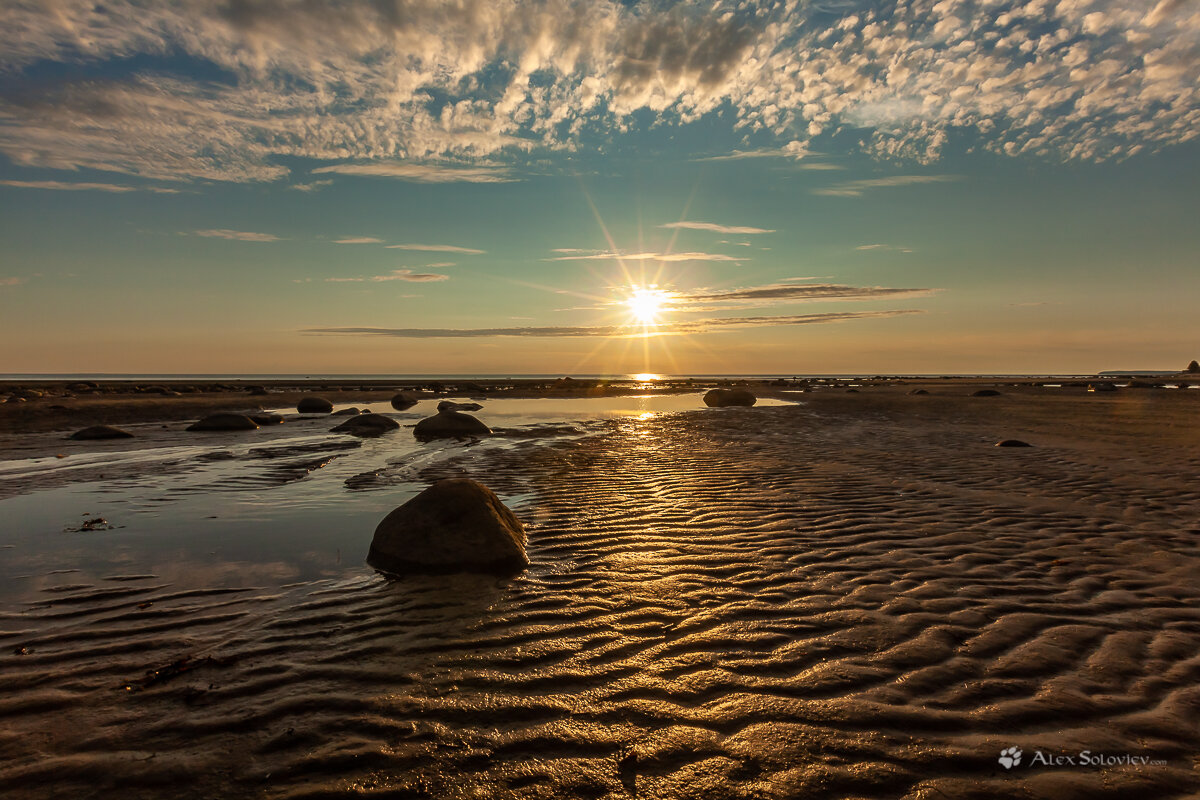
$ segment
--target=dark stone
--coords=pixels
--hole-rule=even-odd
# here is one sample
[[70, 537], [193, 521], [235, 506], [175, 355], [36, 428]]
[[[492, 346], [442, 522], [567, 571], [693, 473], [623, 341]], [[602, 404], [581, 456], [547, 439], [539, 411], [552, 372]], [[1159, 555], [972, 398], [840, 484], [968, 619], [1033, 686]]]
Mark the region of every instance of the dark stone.
[[927, 395], [930, 393], [924, 389], [915, 389], [909, 392], [910, 395]]
[[1185, 370], [1186, 373], [1191, 373], [1193, 374], [1200, 373], [1200, 363], [1193, 359], [1188, 365]]
[[192, 431], [230, 431], [253, 430], [258, 428], [258, 424], [248, 416], [242, 414], [226, 413], [216, 413], [203, 418], [190, 426], [185, 430]]
[[1002, 395], [999, 391], [992, 389], [981, 389], [972, 393], [971, 397], [993, 397]]
[[711, 390], [705, 394], [703, 399], [705, 404], [710, 407], [742, 406], [747, 407], [752, 406], [757, 402], [754, 394], [746, 390], [717, 388]]
[[259, 396], [264, 396], [269, 394], [269, 390], [264, 386], [249, 386], [245, 389], [250, 395]]
[[463, 403], [458, 403], [448, 400], [444, 400], [438, 403], [437, 408], [438, 412], [447, 411], [476, 411], [480, 410], [484, 407], [478, 403], [473, 402]]
[[1087, 390], [1090, 392], [1115, 392], [1118, 390], [1116, 385], [1108, 382], [1099, 382], [1097, 383], [1092, 383], [1087, 385]]
[[333, 411], [333, 404], [326, 399], [315, 395], [309, 395], [302, 398], [297, 405], [297, 411], [300, 413], [315, 413], [328, 414]]
[[459, 478], [439, 481], [386, 516], [375, 531], [367, 559], [369, 565], [381, 571], [394, 574], [472, 572], [511, 574], [522, 571], [529, 563], [525, 551], [526, 535], [522, 524], [490, 489], [472, 480]]
[[373, 413], [366, 413], [350, 417], [331, 430], [335, 432], [341, 432], [364, 436], [378, 435], [388, 431], [397, 429], [401, 426], [394, 419]]
[[398, 410], [405, 410], [416, 404], [418, 400], [407, 393], [401, 392], [393, 396], [391, 403], [392, 407]]
[[349, 407], [333, 412], [333, 416], [346, 416], [357, 415], [361, 413], [359, 409], [355, 407]]
[[118, 428], [102, 425], [88, 427], [73, 434], [68, 438], [75, 440], [99, 440], [125, 438], [132, 438], [133, 434]]
[[1020, 440], [1010, 439], [1006, 439], [995, 444], [996, 447], [1033, 447], [1030, 444]]
[[282, 415], [269, 412], [260, 411], [258, 412], [251, 412], [246, 414], [247, 417], [259, 425], [276, 424], [281, 424], [285, 421]]
[[414, 429], [414, 434], [417, 438], [426, 439], [452, 437], [463, 437], [485, 435], [491, 435], [490, 428], [474, 416], [453, 410], [440, 412], [434, 416], [426, 418], [417, 423]]

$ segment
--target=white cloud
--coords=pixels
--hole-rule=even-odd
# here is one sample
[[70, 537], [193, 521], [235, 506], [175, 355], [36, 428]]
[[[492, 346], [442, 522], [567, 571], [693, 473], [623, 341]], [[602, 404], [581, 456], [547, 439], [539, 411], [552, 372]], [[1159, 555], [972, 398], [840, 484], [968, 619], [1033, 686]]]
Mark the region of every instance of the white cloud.
[[323, 180], [317, 180], [305, 183], [294, 184], [288, 187], [289, 189], [304, 192], [313, 192], [318, 190], [333, 183], [333, 179], [325, 179]]
[[328, 173], [335, 173], [347, 175], [391, 178], [421, 183], [450, 183], [454, 182], [487, 183], [509, 182], [515, 180], [506, 169], [492, 167], [455, 167], [435, 165], [392, 162], [333, 165], [312, 170], [313, 174]]
[[225, 229], [210, 229], [208, 230], [197, 230], [193, 234], [201, 237], [220, 238], [239, 241], [254, 242], [269, 242], [280, 241], [280, 238], [272, 234], [240, 231]]
[[960, 176], [952, 175], [899, 175], [882, 178], [857, 180], [844, 182], [827, 187], [812, 190], [814, 194], [834, 196], [856, 197], [871, 189], [949, 182], [960, 180]]
[[[1200, 127], [1200, 10], [1188, 0], [905, 0], [886, 6], [854, 0], [706, 0], [632, 4], [611, 0], [500, 0], [464, 3], [453, 13], [442, 0], [345, 4], [336, 0], [240, 3], [57, 0], [0, 4], [0, 63], [7, 89], [0, 98], [0, 151], [18, 166], [102, 170], [167, 180], [270, 181], [288, 175], [285, 158], [343, 162], [317, 172], [383, 176], [423, 182], [493, 182], [519, 178], [519, 158], [607, 145], [647, 127], [689, 124], [707, 115], [763, 146], [709, 157], [718, 159], [793, 158], [806, 154], [812, 136], [851, 133], [879, 158], [934, 162], [952, 133], [1005, 155], [1088, 160], [1119, 158], [1192, 140]], [[25, 68], [41, 62], [103, 67], [167, 53], [197, 62], [204, 80], [146, 67], [94, 81], [26, 75]]]
[[483, 250], [450, 245], [412, 244], [395, 244], [393, 245], [387, 245], [385, 249], [397, 249], [413, 251], [443, 252], [475, 255], [487, 252]]
[[746, 260], [727, 255], [698, 252], [666, 253], [649, 252], [631, 253], [623, 253], [608, 251], [601, 251], [584, 254], [560, 256], [542, 260], [549, 261], [608, 260], [652, 260], [664, 262], [699, 261], [737, 261]]
[[16, 286], [25, 283], [26, 279], [22, 277], [0, 277], [0, 286]]
[[171, 194], [179, 193], [180, 190], [160, 187], [137, 187], [105, 183], [83, 182], [65, 182], [49, 180], [41, 181], [0, 180], [0, 185], [21, 188], [29, 188], [49, 190], [82, 191], [99, 191], [113, 193], [123, 193], [141, 191], [146, 191], [154, 193]]
[[659, 228], [700, 230], [728, 234], [743, 234], [747, 235], [772, 233], [776, 230], [751, 227], [725, 226], [713, 223], [684, 221], [662, 224]]
[[382, 240], [372, 237], [352, 237], [337, 240], [333, 240], [335, 244], [377, 244], [382, 243]]
[[863, 251], [896, 251], [904, 253], [911, 253], [914, 251], [909, 248], [890, 244], [876, 243], [857, 246], [854, 250]]
[[418, 282], [438, 282], [448, 280], [448, 275], [433, 273], [421, 273], [408, 269], [397, 269], [388, 274], [364, 277], [334, 277], [326, 278], [325, 282], [337, 283], [352, 282], [356, 283], [363, 282], [380, 282], [395, 281]]

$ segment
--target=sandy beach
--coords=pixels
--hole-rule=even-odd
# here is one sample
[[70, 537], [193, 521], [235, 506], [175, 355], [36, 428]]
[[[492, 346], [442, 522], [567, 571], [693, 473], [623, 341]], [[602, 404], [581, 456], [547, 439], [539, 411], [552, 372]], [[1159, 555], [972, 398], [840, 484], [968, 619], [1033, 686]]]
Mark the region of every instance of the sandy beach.
[[[1084, 388], [1001, 387], [998, 397], [970, 396], [983, 383], [928, 381], [926, 396], [907, 383], [793, 393], [787, 405], [650, 413], [592, 421], [566, 436], [512, 436], [500, 446], [444, 448], [435, 459], [407, 455], [340, 496], [348, 543], [369, 541], [374, 516], [354, 516], [355, 504], [398, 505], [396, 489], [465, 474], [493, 488], [527, 526], [530, 568], [512, 580], [465, 575], [384, 580], [347, 545], [342, 571], [313, 579], [265, 567], [248, 580], [184, 570], [56, 576], [5, 602], [0, 620], [0, 786], [5, 797], [218, 797], [777, 798], [1180, 798], [1200, 795], [1200, 391], [1135, 389], [1089, 394]], [[62, 431], [27, 436], [9, 460], [42, 454], [62, 440]], [[385, 397], [352, 388], [336, 399], [360, 403]], [[998, 757], [1015, 746], [1022, 761], [1008, 769]], [[132, 470], [126, 483], [158, 479]], [[1007, 438], [1033, 447], [996, 448]]]

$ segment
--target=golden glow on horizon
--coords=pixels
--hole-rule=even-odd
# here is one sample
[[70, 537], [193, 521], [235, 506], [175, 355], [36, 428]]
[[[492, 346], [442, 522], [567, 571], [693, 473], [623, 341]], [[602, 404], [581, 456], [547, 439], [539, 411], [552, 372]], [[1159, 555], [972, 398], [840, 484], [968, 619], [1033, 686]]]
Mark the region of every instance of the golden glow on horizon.
[[634, 380], [641, 382], [650, 382], [658, 380], [662, 377], [660, 374], [654, 373], [638, 373], [631, 376]]

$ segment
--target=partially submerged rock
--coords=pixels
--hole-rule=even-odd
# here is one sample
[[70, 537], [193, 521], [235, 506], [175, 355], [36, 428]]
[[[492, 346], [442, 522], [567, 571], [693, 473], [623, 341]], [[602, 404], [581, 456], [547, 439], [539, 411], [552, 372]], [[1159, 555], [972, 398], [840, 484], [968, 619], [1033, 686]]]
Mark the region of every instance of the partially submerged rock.
[[529, 563], [525, 551], [526, 535], [522, 524], [490, 489], [472, 480], [460, 478], [441, 480], [387, 515], [376, 529], [367, 559], [369, 565], [381, 571], [396, 574], [421, 573], [477, 572], [496, 574], [511, 574], [523, 570]]
[[981, 389], [972, 393], [971, 397], [992, 397], [1002, 395], [999, 391], [992, 389]]
[[1032, 447], [1032, 445], [1024, 441], [1013, 439], [1007, 439], [996, 443], [994, 446], [999, 447], [1026, 447], [1024, 448]]
[[476, 411], [481, 410], [483, 406], [475, 402], [460, 403], [448, 400], [444, 400], [438, 403], [437, 408], [438, 412], [447, 411]]
[[333, 412], [332, 416], [346, 416], [357, 415], [364, 412], [362, 412], [357, 407], [347, 407], [349, 408], [344, 408], [337, 411]]
[[217, 413], [205, 417], [190, 426], [185, 430], [192, 431], [228, 431], [253, 430], [258, 428], [258, 424], [249, 417], [243, 414], [225, 413]]
[[401, 426], [395, 420], [382, 415], [371, 413], [366, 413], [351, 417], [331, 430], [335, 432], [340, 432], [366, 436], [383, 434], [388, 431], [397, 429]]
[[924, 389], [915, 389], [909, 392], [910, 395], [927, 395], [930, 393]]
[[703, 400], [708, 407], [742, 406], [746, 407], [753, 406], [758, 398], [748, 390], [715, 388], [705, 394]]
[[255, 412], [247, 413], [246, 416], [259, 425], [277, 424], [281, 424], [285, 421], [283, 416], [271, 412], [259, 411]]
[[476, 417], [459, 411], [447, 410], [422, 420], [414, 427], [414, 436], [424, 439], [489, 435], [493, 432], [490, 428]]
[[393, 396], [391, 403], [392, 407], [398, 410], [405, 410], [416, 404], [419, 400], [406, 392], [400, 392]]
[[75, 440], [102, 440], [124, 438], [132, 438], [133, 434], [119, 428], [103, 425], [98, 425], [85, 428], [74, 433], [69, 438]]
[[333, 404], [327, 399], [314, 395], [309, 395], [302, 398], [297, 405], [297, 411], [300, 413], [319, 413], [328, 414], [333, 411]]

